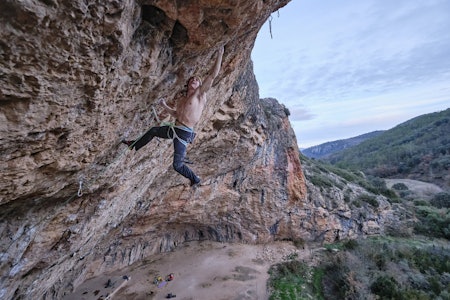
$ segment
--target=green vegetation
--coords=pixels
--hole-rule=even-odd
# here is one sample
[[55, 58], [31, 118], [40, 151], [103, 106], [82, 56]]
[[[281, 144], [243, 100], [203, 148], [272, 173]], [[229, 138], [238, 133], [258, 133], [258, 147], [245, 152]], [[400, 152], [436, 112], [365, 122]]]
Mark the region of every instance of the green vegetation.
[[354, 240], [347, 240], [339, 242], [332, 244], [327, 244], [323, 247], [329, 251], [340, 250], [351, 250], [355, 249], [358, 245], [358, 241]]
[[406, 186], [404, 183], [397, 183], [393, 185], [392, 188], [398, 191], [403, 191], [408, 190], [407, 184]]
[[311, 183], [315, 186], [320, 187], [333, 187], [335, 184], [335, 182], [331, 181], [328, 177], [324, 176], [316, 175], [314, 175], [309, 178], [309, 179]]
[[376, 208], [380, 205], [379, 204], [375, 197], [367, 194], [361, 194], [358, 198], [359, 201], [362, 201], [367, 203], [371, 205], [372, 207]]
[[432, 206], [422, 206], [420, 202], [419, 202], [415, 209], [417, 218], [420, 221], [415, 224], [414, 229], [415, 233], [425, 235], [430, 237], [443, 238], [450, 239], [450, 210], [447, 208], [436, 208]]
[[424, 239], [410, 239], [386, 237], [377, 237], [356, 241], [347, 241], [325, 246], [333, 251], [322, 251], [318, 260], [321, 264], [314, 266], [310, 266], [306, 263], [293, 260], [275, 265], [270, 270], [269, 288], [271, 293], [270, 299], [377, 299], [396, 299], [400, 300], [419, 299], [450, 299], [450, 250], [448, 243], [440, 242], [434, 242]]
[[450, 193], [441, 192], [441, 193], [436, 194], [430, 202], [430, 204], [438, 208], [450, 208]]
[[428, 192], [418, 191], [419, 187], [409, 188], [405, 183], [396, 183], [389, 190], [383, 177], [408, 177], [437, 184], [448, 189], [450, 165], [450, 108], [443, 112], [426, 115], [411, 120], [332, 157], [333, 164], [322, 160], [311, 159], [299, 154], [310, 193], [322, 192], [320, 204], [332, 209], [341, 206], [334, 205], [334, 199], [338, 198], [352, 209], [352, 219], [367, 220], [386, 206], [386, 198], [392, 205], [388, 208], [393, 212], [394, 220], [391, 224], [386, 223], [383, 232], [388, 235], [356, 240], [341, 241], [324, 246], [324, 250], [315, 252], [310, 260], [298, 261], [298, 257], [291, 256], [289, 261], [271, 267], [269, 286], [272, 299], [393, 299], [397, 300], [416, 299], [437, 299], [450, 300], [450, 190], [432, 195]]
[[291, 260], [286, 262], [272, 266], [269, 271], [270, 277], [268, 285], [272, 292], [269, 300], [307, 299], [323, 299], [321, 283], [324, 275], [324, 270], [319, 268], [311, 268], [304, 263], [295, 260]]
[[387, 188], [385, 180], [373, 175], [366, 175], [362, 172], [345, 170], [321, 161], [300, 156], [306, 179], [325, 195], [331, 190], [341, 189], [344, 203], [350, 204], [354, 218], [364, 219], [383, 204], [382, 194], [392, 203], [391, 208], [399, 218], [397, 222], [383, 228], [388, 235], [356, 240], [345, 240], [323, 246], [323, 250], [314, 252], [313, 257], [308, 260], [303, 258], [301, 262], [296, 255], [288, 256], [289, 261], [272, 266], [270, 270], [269, 288], [271, 300], [280, 299], [392, 299], [397, 300], [422, 299], [426, 300], [437, 299], [450, 300], [450, 205], [450, 194], [446, 192], [438, 193], [432, 197], [419, 196], [414, 189], [410, 190], [404, 183], [393, 184], [392, 190]]

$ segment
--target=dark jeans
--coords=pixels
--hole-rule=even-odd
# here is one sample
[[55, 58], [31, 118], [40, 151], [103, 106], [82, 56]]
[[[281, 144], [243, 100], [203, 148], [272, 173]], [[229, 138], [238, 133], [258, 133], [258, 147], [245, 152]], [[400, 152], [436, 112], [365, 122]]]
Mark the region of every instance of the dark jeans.
[[[185, 165], [184, 161], [186, 155], [187, 143], [191, 143], [195, 137], [195, 133], [183, 130], [175, 127], [171, 128], [170, 126], [161, 126], [159, 127], [153, 127], [148, 130], [140, 139], [135, 142], [134, 147], [136, 151], [137, 151], [151, 141], [155, 137], [167, 139], [173, 139], [174, 150], [173, 163], [173, 168], [179, 173], [185, 177], [191, 180], [191, 184], [199, 181], [199, 179], [191, 169]], [[179, 137], [177, 138], [173, 138], [173, 133], [174, 129], [176, 134]], [[186, 142], [184, 143], [178, 139], [178, 138]]]

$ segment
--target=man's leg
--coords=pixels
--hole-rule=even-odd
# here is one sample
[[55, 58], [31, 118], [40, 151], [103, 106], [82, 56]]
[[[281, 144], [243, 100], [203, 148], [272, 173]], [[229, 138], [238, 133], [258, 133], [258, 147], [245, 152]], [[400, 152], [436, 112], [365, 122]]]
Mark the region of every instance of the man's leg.
[[137, 151], [151, 141], [155, 136], [158, 137], [168, 139], [172, 136], [170, 131], [171, 131], [169, 127], [167, 126], [163, 126], [159, 127], [153, 127], [148, 130], [141, 138], [134, 143], [133, 148]]
[[186, 155], [186, 145], [185, 145], [180, 141], [176, 138], [174, 138], [173, 141], [174, 147], [173, 168], [180, 174], [185, 177], [189, 179], [190, 181], [191, 186], [200, 183], [200, 178], [197, 176], [195, 174], [191, 169], [184, 164], [184, 160]]

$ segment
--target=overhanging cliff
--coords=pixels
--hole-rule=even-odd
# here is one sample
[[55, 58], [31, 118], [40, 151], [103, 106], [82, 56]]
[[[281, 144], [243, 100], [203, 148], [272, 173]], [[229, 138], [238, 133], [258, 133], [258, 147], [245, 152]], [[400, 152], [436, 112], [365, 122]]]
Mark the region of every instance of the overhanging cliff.
[[[305, 172], [311, 181], [305, 182], [300, 162], [296, 139], [288, 119], [289, 111], [274, 99], [260, 99], [250, 57], [257, 32], [270, 14], [286, 4], [289, 0], [151, 1], [121, 0], [111, 1], [61, 0], [19, 1], [8, 0], [0, 2], [1, 37], [0, 42], [0, 237], [0, 299], [60, 299], [89, 277], [115, 270], [156, 253], [172, 250], [185, 241], [206, 239], [227, 242], [263, 243], [275, 240], [332, 241], [361, 235], [382, 233], [386, 224], [398, 226], [398, 218], [385, 197], [379, 196], [357, 207], [352, 206], [366, 190], [326, 170], [317, 175], [311, 162], [306, 162]], [[129, 150], [119, 141], [138, 137], [156, 123], [154, 110], [160, 119], [166, 118], [157, 102], [163, 97], [173, 104], [190, 76], [195, 74], [204, 77], [210, 69], [219, 45], [226, 45], [221, 71], [208, 95], [208, 102], [196, 130], [198, 136], [187, 152], [193, 168], [203, 180], [200, 187], [191, 190], [188, 181], [172, 169], [172, 144], [170, 140], [155, 140], [137, 153]]]
[[[59, 298], [90, 276], [126, 265], [160, 251], [168, 251], [187, 240], [210, 239], [220, 241], [266, 242], [275, 239], [290, 239], [300, 234], [291, 228], [288, 215], [302, 206], [306, 191], [295, 138], [287, 117], [287, 110], [273, 99], [260, 100], [250, 60], [250, 54], [258, 31], [270, 14], [286, 4], [289, 0], [239, 1], [136, 1], [132, 0], [102, 1], [7, 1], [0, 2], [1, 33], [0, 50], [1, 61], [0, 114], [1, 187], [0, 191], [1, 219], [1, 278], [0, 297], [17, 299], [33, 295], [46, 299]], [[137, 153], [120, 144], [121, 138], [136, 138], [155, 122], [151, 109], [161, 111], [156, 103], [159, 98], [174, 99], [184, 87], [187, 78], [194, 74], [205, 76], [210, 68], [218, 45], [225, 45], [225, 53], [221, 71], [208, 95], [208, 102], [197, 129], [197, 138], [187, 152], [203, 182], [197, 190], [190, 189], [187, 181], [171, 168], [172, 146], [170, 141], [156, 140]]]

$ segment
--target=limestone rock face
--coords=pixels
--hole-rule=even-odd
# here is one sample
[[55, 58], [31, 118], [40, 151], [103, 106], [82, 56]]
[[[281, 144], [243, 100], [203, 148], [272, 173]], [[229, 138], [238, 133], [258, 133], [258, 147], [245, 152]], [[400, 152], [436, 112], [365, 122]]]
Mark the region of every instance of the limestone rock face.
[[[273, 99], [260, 99], [249, 56], [258, 30], [271, 13], [286, 4], [288, 0], [171, 1], [167, 0], [62, 1], [58, 0], [32, 1], [5, 0], [0, 3], [1, 36], [0, 43], [0, 142], [1, 268], [0, 299], [27, 298], [59, 299], [88, 277], [118, 268], [161, 251], [169, 251], [184, 241], [203, 239], [256, 243], [291, 237], [292, 233], [283, 226], [288, 212], [301, 204], [307, 193], [299, 161], [296, 140], [287, 117], [287, 110]], [[187, 152], [193, 168], [204, 181], [195, 191], [188, 186], [188, 181], [172, 169], [172, 145], [170, 140], [155, 140], [138, 152], [128, 150], [119, 141], [138, 137], [150, 127], [166, 117], [157, 103], [163, 97], [172, 105], [182, 91], [188, 78], [195, 74], [205, 77], [212, 66], [219, 45], [226, 45], [221, 71], [208, 95], [208, 104], [196, 129], [198, 136]]]
[[324, 167], [324, 165], [303, 156], [302, 166], [307, 188], [307, 197], [303, 202], [303, 206], [294, 210], [289, 216], [291, 224], [292, 236], [301, 238], [305, 241], [314, 241], [321, 244], [339, 241], [345, 239], [353, 239], [365, 236], [388, 234], [401, 235], [411, 235], [415, 220], [414, 215], [401, 205], [392, 205], [390, 199], [380, 194], [374, 194], [375, 188], [368, 188], [369, 183], [363, 183], [364, 179], [362, 172], [358, 175], [342, 170]]
[[[363, 220], [345, 204], [341, 192], [330, 192], [325, 198], [319, 189], [304, 180], [296, 139], [288, 119], [289, 111], [274, 99], [260, 99], [250, 57], [257, 33], [270, 14], [286, 4], [290, 0], [217, 0], [201, 1], [149, 0], [73, 1], [53, 0], [1, 0], [0, 5], [0, 167], [0, 299], [60, 299], [85, 280], [100, 273], [113, 271], [156, 253], [173, 250], [182, 242], [207, 239], [226, 242], [263, 243], [275, 240], [334, 241], [338, 229], [340, 238], [383, 232], [384, 220], [390, 218], [389, 207], [382, 198], [379, 207]], [[172, 169], [172, 141], [155, 139], [138, 152], [128, 150], [120, 141], [139, 137], [150, 127], [167, 118], [157, 101], [164, 97], [171, 106], [183, 91], [188, 78], [195, 74], [205, 77], [213, 65], [219, 45], [225, 45], [222, 68], [208, 95], [207, 105], [196, 128], [197, 137], [187, 150], [193, 168], [203, 180], [201, 186], [192, 190], [187, 180]]]

